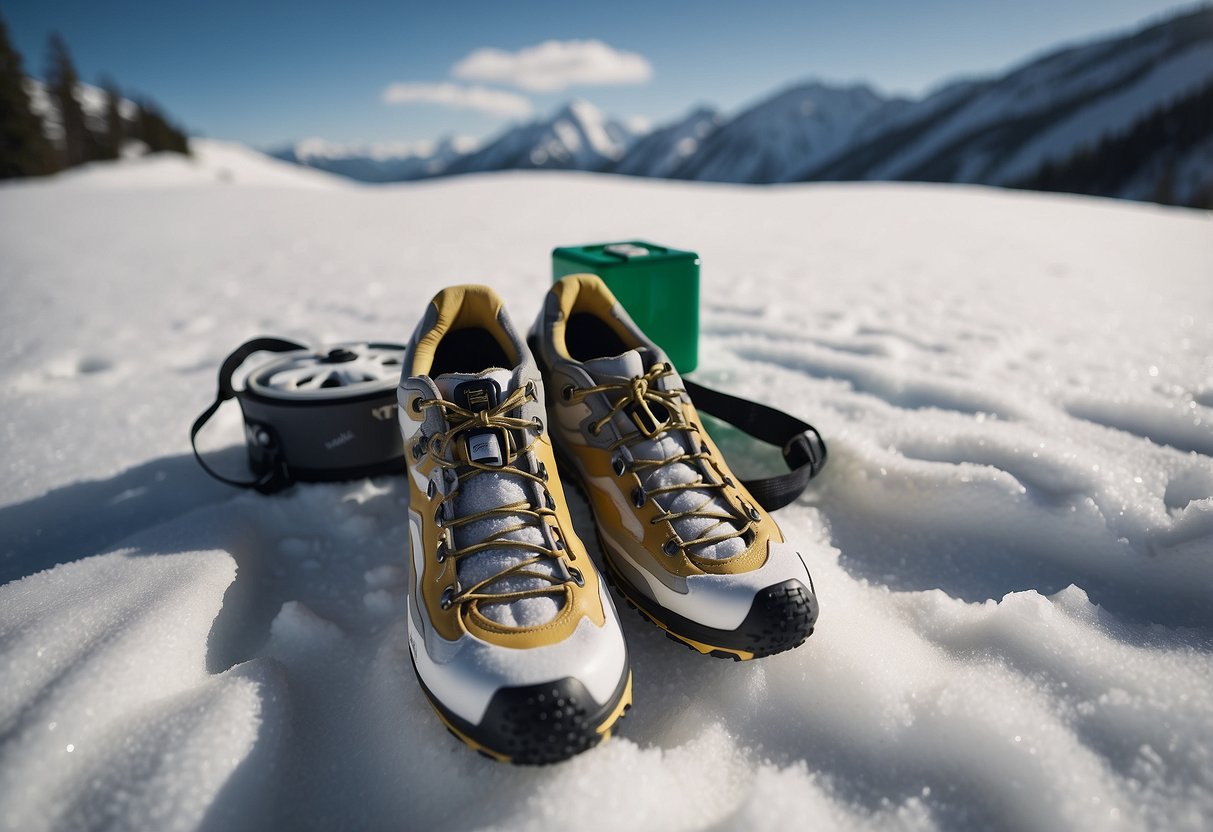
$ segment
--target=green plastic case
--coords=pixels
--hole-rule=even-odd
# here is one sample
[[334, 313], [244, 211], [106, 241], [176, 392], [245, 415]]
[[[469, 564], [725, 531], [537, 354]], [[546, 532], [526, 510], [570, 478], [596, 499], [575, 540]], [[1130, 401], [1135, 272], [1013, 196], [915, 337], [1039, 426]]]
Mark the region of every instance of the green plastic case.
[[699, 325], [699, 257], [695, 252], [670, 248], [642, 241], [625, 241], [590, 245], [555, 248], [552, 253], [553, 282], [569, 274], [593, 273], [601, 277], [638, 326], [665, 351], [680, 373], [689, 373], [697, 366]]

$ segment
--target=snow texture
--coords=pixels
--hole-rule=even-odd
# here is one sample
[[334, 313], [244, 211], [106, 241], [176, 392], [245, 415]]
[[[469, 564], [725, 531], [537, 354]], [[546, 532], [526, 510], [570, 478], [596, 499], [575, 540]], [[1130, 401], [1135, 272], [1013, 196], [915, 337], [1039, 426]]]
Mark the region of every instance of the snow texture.
[[[1213, 219], [1195, 211], [952, 186], [805, 185], [766, 190], [561, 174], [503, 174], [370, 190], [213, 144], [194, 161], [140, 159], [0, 189], [0, 374], [0, 459], [0, 830], [567, 828], [572, 806], [580, 829], [622, 829], [1208, 829], [1213, 818], [1213, 394]], [[274, 498], [227, 489], [199, 471], [185, 443], [188, 424], [211, 400], [220, 360], [249, 335], [404, 341], [437, 288], [474, 279], [494, 285], [517, 321], [532, 318], [546, 288], [547, 254], [554, 245], [639, 237], [697, 250], [703, 259], [700, 381], [774, 404], [815, 423], [830, 444], [830, 466], [803, 498], [775, 516], [811, 566], [823, 607], [817, 633], [797, 651], [740, 665], [684, 651], [624, 608], [636, 705], [614, 740], [565, 764], [539, 770], [495, 765], [455, 743], [430, 711], [412, 675], [404, 633], [406, 491], [399, 477], [300, 487]], [[228, 404], [201, 442], [223, 471], [241, 472], [243, 452], [237, 406]], [[777, 469], [778, 453], [711, 424], [740, 476]], [[569, 495], [581, 536], [594, 548], [587, 506]]]

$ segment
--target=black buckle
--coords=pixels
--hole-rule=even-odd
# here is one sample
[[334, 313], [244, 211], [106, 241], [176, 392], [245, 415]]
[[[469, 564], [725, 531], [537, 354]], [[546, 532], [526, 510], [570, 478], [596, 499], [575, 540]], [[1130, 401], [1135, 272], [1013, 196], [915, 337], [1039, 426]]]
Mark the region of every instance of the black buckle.
[[262, 494], [273, 494], [291, 487], [294, 483], [285, 460], [280, 454], [275, 454], [268, 469], [253, 487]]
[[245, 429], [248, 442], [248, 450], [251, 467], [259, 477], [251, 486], [259, 492], [265, 494], [273, 494], [290, 487], [294, 481], [290, 473], [277, 433], [270, 424], [247, 421]]
[[809, 427], [804, 431], [791, 437], [783, 447], [783, 456], [790, 469], [795, 470], [804, 466], [809, 466], [811, 476], [817, 476], [826, 464], [827, 454], [825, 443], [816, 429]]

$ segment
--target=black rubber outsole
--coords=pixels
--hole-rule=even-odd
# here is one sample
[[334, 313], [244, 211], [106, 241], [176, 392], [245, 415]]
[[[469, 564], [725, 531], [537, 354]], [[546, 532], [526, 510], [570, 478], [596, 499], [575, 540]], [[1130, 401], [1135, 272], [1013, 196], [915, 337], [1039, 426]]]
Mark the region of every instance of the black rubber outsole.
[[631, 670], [627, 672], [606, 704], [599, 706], [580, 681], [570, 677], [547, 683], [501, 689], [495, 692], [480, 723], [475, 725], [451, 712], [440, 703], [416, 672], [415, 658], [413, 664], [419, 686], [449, 732], [458, 740], [489, 759], [521, 765], [547, 765], [564, 761], [599, 744], [610, 736], [631, 707]]
[[793, 579], [765, 588], [756, 594], [750, 610], [743, 622], [735, 630], [724, 630], [707, 627], [650, 602], [617, 572], [608, 559], [606, 572], [608, 581], [619, 593], [626, 603], [646, 620], [664, 630], [668, 638], [702, 654], [737, 661], [768, 657], [800, 647], [814, 632], [819, 609], [814, 593], [798, 580]]

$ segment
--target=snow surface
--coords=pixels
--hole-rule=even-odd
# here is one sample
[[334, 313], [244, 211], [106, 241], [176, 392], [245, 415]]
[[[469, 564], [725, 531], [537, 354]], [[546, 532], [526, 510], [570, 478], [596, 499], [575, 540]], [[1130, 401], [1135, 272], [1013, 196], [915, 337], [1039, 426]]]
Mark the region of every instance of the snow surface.
[[[0, 411], [3, 415], [0, 560], [0, 829], [566, 828], [574, 808], [578, 828], [1206, 829], [1213, 825], [1213, 357], [1213, 218], [1203, 212], [965, 187], [861, 184], [750, 188], [560, 174], [501, 174], [380, 188], [357, 187], [217, 144], [201, 146], [199, 160], [141, 159], [0, 189]], [[701, 381], [774, 404], [815, 422], [830, 443], [830, 467], [801, 500], [776, 515], [810, 563], [824, 609], [817, 632], [802, 649], [750, 664], [725, 663], [681, 649], [624, 609], [637, 701], [618, 738], [570, 762], [542, 770], [494, 765], [456, 744], [433, 717], [411, 674], [401, 615], [406, 577], [404, 483], [391, 479], [299, 487], [276, 498], [236, 492], [206, 478], [188, 452], [187, 425], [211, 401], [217, 365], [242, 340], [259, 332], [319, 340], [406, 339], [431, 294], [446, 284], [478, 279], [497, 287], [520, 326], [538, 311], [553, 245], [639, 237], [698, 250], [703, 258]], [[202, 444], [227, 471], [241, 470], [239, 418], [230, 404]], [[743, 475], [771, 469], [779, 455], [720, 428], [718, 438]], [[588, 508], [573, 496], [574, 519], [590, 541]]]

